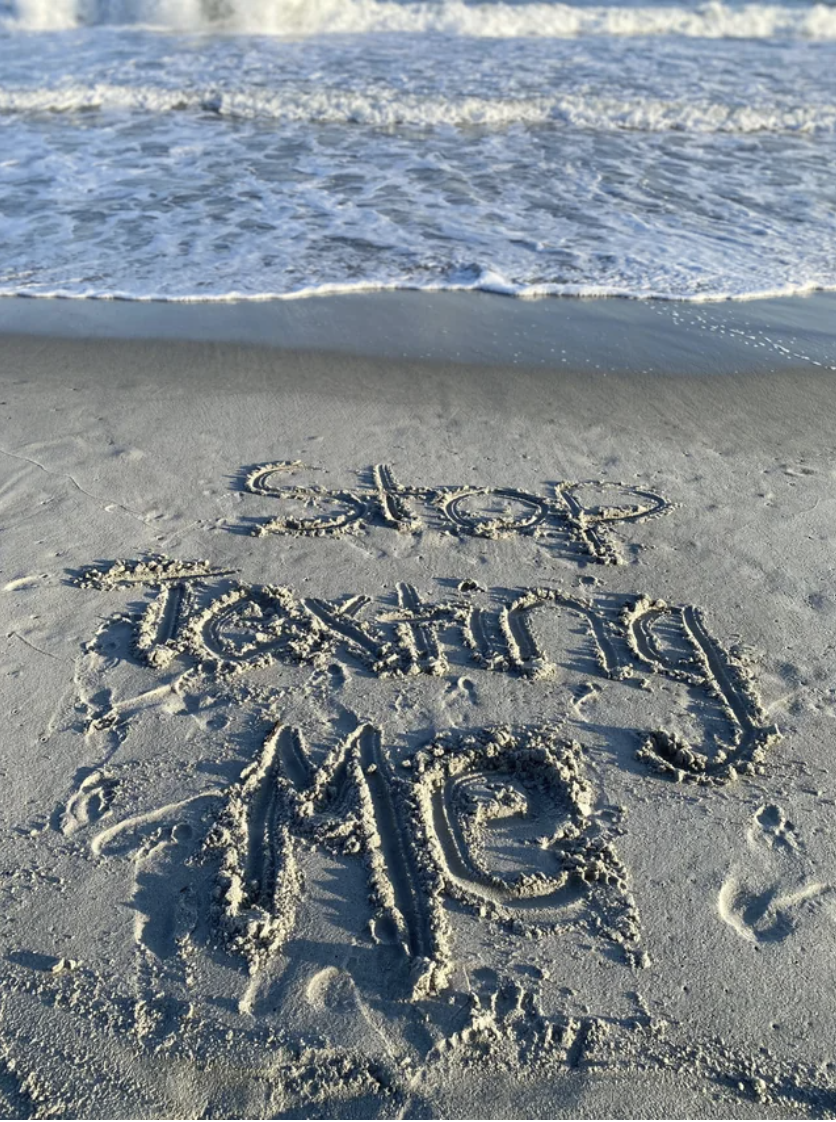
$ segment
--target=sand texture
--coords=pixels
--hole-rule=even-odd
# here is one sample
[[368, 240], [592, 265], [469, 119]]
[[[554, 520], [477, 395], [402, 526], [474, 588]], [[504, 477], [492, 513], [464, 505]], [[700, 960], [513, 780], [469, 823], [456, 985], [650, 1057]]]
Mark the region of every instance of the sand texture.
[[459, 365], [224, 343], [6, 336], [0, 339], [0, 578], [3, 828], [0, 856], [0, 1114], [7, 1117], [831, 1117], [836, 1115], [833, 968], [836, 945], [836, 784], [831, 763], [836, 697], [833, 663], [836, 406], [826, 363], [753, 361], [750, 370], [723, 371], [725, 340], [705, 326], [687, 328], [660, 317], [666, 353], [706, 354], [706, 376], [593, 368], [597, 363]]

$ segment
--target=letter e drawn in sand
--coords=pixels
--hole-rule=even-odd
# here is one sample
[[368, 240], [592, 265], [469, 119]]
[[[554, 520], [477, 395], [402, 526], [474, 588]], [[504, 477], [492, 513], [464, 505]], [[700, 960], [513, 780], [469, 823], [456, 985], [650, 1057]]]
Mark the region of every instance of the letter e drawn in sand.
[[626, 871], [618, 858], [611, 830], [596, 818], [592, 788], [584, 774], [582, 749], [577, 743], [561, 739], [551, 726], [486, 728], [467, 734], [443, 733], [413, 758], [413, 798], [418, 808], [421, 836], [446, 893], [483, 915], [508, 923], [515, 932], [526, 934], [536, 929], [558, 931], [577, 925], [620, 946], [628, 963], [641, 962], [639, 913], [628, 887]]

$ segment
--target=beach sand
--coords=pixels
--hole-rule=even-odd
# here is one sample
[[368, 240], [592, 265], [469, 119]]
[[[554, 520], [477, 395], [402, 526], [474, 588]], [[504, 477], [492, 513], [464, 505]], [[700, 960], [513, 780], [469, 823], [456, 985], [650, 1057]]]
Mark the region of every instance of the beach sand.
[[0, 303], [0, 570], [3, 848], [0, 854], [0, 1113], [8, 1117], [828, 1117], [836, 1113], [833, 970], [836, 941], [836, 784], [832, 771], [836, 409], [831, 296], [736, 305], [682, 305], [405, 294], [213, 308], [8, 300]]

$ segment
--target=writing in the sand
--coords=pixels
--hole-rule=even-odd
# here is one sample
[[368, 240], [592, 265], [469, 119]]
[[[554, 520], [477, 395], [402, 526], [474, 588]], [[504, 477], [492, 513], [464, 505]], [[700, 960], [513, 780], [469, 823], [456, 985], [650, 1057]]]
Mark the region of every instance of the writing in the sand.
[[[297, 863], [298, 840], [304, 839], [339, 854], [365, 855], [376, 941], [400, 944], [411, 963], [413, 998], [443, 990], [451, 973], [451, 927], [441, 899], [449, 895], [473, 909], [514, 923], [520, 930], [551, 929], [573, 923], [618, 945], [630, 963], [638, 962], [639, 921], [613, 841], [612, 830], [593, 822], [592, 793], [585, 777], [580, 746], [563, 740], [548, 726], [516, 730], [500, 727], [475, 730], [469, 734], [441, 733], [406, 761], [406, 770], [397, 775], [380, 728], [361, 722], [350, 735], [332, 746], [321, 763], [315, 765], [300, 729], [279, 724], [267, 735], [261, 754], [229, 791], [208, 843], [223, 854], [217, 897], [218, 918], [231, 948], [247, 957], [252, 973], [284, 947], [302, 899]], [[266, 807], [275, 819], [269, 854], [263, 843]]]
[[[213, 910], [231, 948], [247, 957], [252, 973], [284, 947], [293, 930], [303, 894], [299, 857], [311, 843], [341, 856], [363, 856], [375, 911], [375, 939], [400, 944], [408, 955], [415, 998], [444, 989], [452, 969], [451, 929], [444, 898], [451, 897], [482, 915], [503, 919], [520, 932], [581, 927], [620, 946], [628, 963], [641, 962], [639, 918], [614, 841], [617, 828], [597, 815], [582, 745], [563, 739], [556, 724], [441, 731], [410, 756], [387, 748], [385, 729], [354, 714], [355, 727], [348, 735], [310, 749], [301, 726], [278, 722], [232, 786], [196, 794], [176, 806], [223, 799], [206, 843], [220, 854]], [[744, 663], [715, 639], [697, 608], [607, 593], [591, 598], [550, 587], [489, 590], [471, 579], [444, 582], [445, 595], [432, 597], [403, 580], [378, 600], [358, 592], [332, 598], [303, 595], [288, 587], [246, 584], [207, 562], [155, 557], [86, 570], [77, 583], [90, 589], [144, 591], [149, 601], [135, 621], [134, 650], [146, 664], [160, 670], [178, 660], [216, 684], [275, 663], [356, 671], [382, 679], [461, 677], [463, 663], [522, 679], [547, 690], [570, 645], [569, 658], [592, 678], [641, 687], [653, 674], [682, 684], [708, 716], [703, 744], [695, 746], [665, 729], [643, 730], [639, 758], [648, 766], [675, 779], [709, 786], [758, 771], [776, 730], [768, 726]], [[100, 850], [123, 832], [160, 817], [156, 810], [105, 828], [96, 844]]]
[[623, 559], [615, 530], [670, 512], [672, 505], [659, 493], [629, 485], [609, 482], [554, 482], [549, 496], [513, 487], [486, 487], [473, 484], [437, 487], [400, 484], [389, 466], [381, 463], [369, 469], [359, 487], [345, 489], [295, 484], [292, 479], [306, 468], [299, 462], [281, 461], [257, 466], [246, 475], [244, 492], [281, 502], [283, 510], [277, 517], [251, 519], [252, 532], [259, 537], [269, 534], [336, 537], [346, 533], [359, 533], [373, 523], [409, 534], [428, 529], [465, 536], [500, 538], [516, 535], [531, 535], [562, 551], [567, 557], [578, 556], [603, 564], [620, 564]]
[[357, 664], [381, 679], [459, 674], [463, 658], [482, 669], [545, 682], [555, 675], [558, 657], [542, 634], [556, 634], [548, 619], [562, 630], [579, 631], [588, 646], [590, 672], [607, 680], [636, 679], [653, 674], [679, 681], [701, 694], [706, 705], [717, 698], [728, 735], [700, 751], [662, 729], [650, 735], [642, 749], [643, 758], [656, 767], [705, 782], [729, 778], [739, 770], [755, 770], [774, 731], [767, 725], [745, 667], [713, 637], [698, 609], [640, 598], [607, 596], [594, 600], [544, 587], [491, 594], [471, 580], [461, 581], [451, 598], [437, 601], [423, 598], [415, 586], [400, 581], [388, 603], [359, 594], [334, 599], [300, 596], [287, 587], [244, 585], [201, 562], [189, 563], [160, 559], [116, 564], [106, 571], [88, 570], [79, 583], [103, 589], [146, 586], [153, 595], [137, 624], [135, 649], [148, 664], [161, 668], [177, 658], [192, 661], [208, 675], [238, 675], [276, 662], [299, 665]]

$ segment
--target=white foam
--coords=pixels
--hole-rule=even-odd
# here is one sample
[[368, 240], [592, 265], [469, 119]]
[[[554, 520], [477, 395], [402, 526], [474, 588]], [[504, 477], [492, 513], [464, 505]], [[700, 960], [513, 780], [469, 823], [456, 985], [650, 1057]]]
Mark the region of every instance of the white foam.
[[671, 36], [758, 39], [786, 38], [823, 41], [836, 39], [836, 8], [820, 3], [807, 6], [773, 3], [730, 4], [715, 0], [700, 5], [578, 6], [560, 3], [466, 4], [459, 0], [404, 4], [385, 0], [226, 0], [221, 4], [207, 0], [25, 0], [16, 0], [6, 24], [28, 30], [58, 30], [91, 23], [141, 25], [181, 31], [221, 30], [256, 34], [303, 35], [377, 33], [432, 33], [483, 38], [617, 36]]
[[17, 0], [14, 16], [8, 22], [15, 26], [28, 30], [42, 31], [49, 30], [63, 30], [77, 26], [79, 16], [77, 0]]
[[125, 86], [101, 83], [91, 86], [69, 84], [54, 88], [0, 88], [0, 113], [119, 113], [128, 112], [160, 114], [179, 112], [212, 113], [222, 117], [302, 123], [353, 123], [385, 128], [403, 124], [419, 127], [481, 125], [500, 127], [515, 124], [556, 123], [565, 127], [612, 131], [715, 133], [836, 132], [836, 104], [771, 104], [735, 105], [707, 99], [701, 101], [627, 97], [608, 98], [587, 95], [529, 98], [436, 97], [405, 94], [394, 88], [377, 88], [371, 91], [283, 89], [274, 91], [257, 88], [228, 90]]
[[546, 297], [567, 297], [585, 299], [611, 298], [686, 304], [742, 303], [760, 300], [811, 295], [818, 292], [836, 292], [836, 279], [830, 284], [803, 282], [738, 290], [690, 293], [663, 289], [637, 291], [629, 286], [598, 284], [514, 284], [488, 269], [481, 278], [470, 283], [438, 280], [424, 283], [367, 280], [355, 282], [310, 284], [288, 291], [234, 289], [223, 293], [188, 292], [173, 294], [165, 289], [138, 292], [130, 288], [108, 292], [62, 286], [41, 288], [36, 293], [25, 287], [20, 289], [0, 284], [0, 297], [17, 296], [39, 299], [125, 301], [134, 303], [217, 304], [248, 302], [292, 301], [327, 296], [396, 291], [441, 292], [481, 292], [525, 299], [538, 299]]
[[739, 298], [836, 288], [836, 224], [827, 203], [835, 146], [832, 132], [822, 134], [638, 132], [529, 125], [424, 131], [288, 120], [282, 127], [196, 114], [52, 116], [47, 120], [26, 112], [3, 118], [6, 207], [0, 293], [182, 300], [291, 298], [316, 293], [382, 289], [479, 289], [517, 295], [613, 295], [693, 300]]
[[0, 89], [0, 113], [138, 112], [159, 114], [182, 111], [213, 113], [223, 117], [291, 122], [359, 123], [382, 127], [404, 124], [418, 125], [542, 123], [553, 118], [559, 107], [550, 99], [496, 99], [469, 97], [455, 99], [409, 95], [395, 89], [374, 91], [292, 90], [271, 91], [256, 88], [235, 90], [189, 90], [97, 84], [91, 87], [71, 85], [56, 88]]

